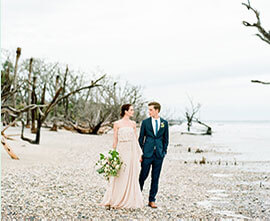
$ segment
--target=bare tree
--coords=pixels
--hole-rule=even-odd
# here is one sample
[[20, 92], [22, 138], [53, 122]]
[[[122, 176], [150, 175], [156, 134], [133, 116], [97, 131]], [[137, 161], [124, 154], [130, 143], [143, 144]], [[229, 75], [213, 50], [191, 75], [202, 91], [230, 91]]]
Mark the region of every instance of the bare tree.
[[192, 122], [196, 115], [200, 109], [201, 108], [201, 104], [200, 103], [194, 104], [193, 100], [189, 97], [190, 107], [186, 107], [185, 113], [185, 117], [187, 121], [188, 131], [190, 131], [190, 127], [192, 126]]
[[113, 78], [108, 76], [101, 81], [102, 86], [94, 89], [90, 92], [86, 94], [86, 101], [82, 98], [77, 102], [76, 107], [74, 115], [76, 116], [76, 123], [69, 124], [76, 130], [81, 133], [95, 134], [99, 133], [100, 129], [108, 126], [110, 127], [112, 126], [112, 122], [118, 120], [120, 117], [120, 109], [123, 104], [127, 103], [131, 103], [135, 109], [134, 120], [138, 122], [144, 118], [144, 106], [146, 102], [142, 95], [142, 87], [132, 85], [127, 82], [121, 84], [121, 83]]
[[[79, 92], [83, 90], [101, 86], [97, 83], [105, 77], [105, 75], [94, 81], [88, 86], [82, 87], [66, 94], [60, 97], [58, 96], [60, 95], [63, 88], [61, 86], [56, 92], [56, 93], [51, 101], [46, 107], [46, 108], [43, 113], [43, 108], [38, 108], [38, 112], [37, 127], [36, 137], [35, 140], [32, 140], [28, 138], [25, 138], [23, 134], [24, 130], [24, 121], [22, 120], [21, 119], [22, 125], [21, 139], [22, 139], [29, 142], [33, 144], [39, 144], [40, 140], [40, 133], [42, 124], [46, 119], [48, 115], [53, 109], [56, 105], [60, 103], [63, 99], [67, 98], [71, 95]], [[45, 101], [46, 84], [45, 82], [41, 99], [41, 105], [43, 105]]]

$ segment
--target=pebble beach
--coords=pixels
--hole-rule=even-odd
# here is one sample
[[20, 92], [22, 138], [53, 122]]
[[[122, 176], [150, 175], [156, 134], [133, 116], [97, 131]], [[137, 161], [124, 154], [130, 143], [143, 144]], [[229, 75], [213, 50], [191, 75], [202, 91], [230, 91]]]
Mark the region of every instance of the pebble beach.
[[[170, 132], [170, 142], [161, 173], [156, 203], [159, 207], [155, 210], [147, 206], [147, 202], [150, 185], [150, 176], [146, 181], [143, 193], [145, 205], [144, 209], [115, 209], [107, 210], [99, 205], [106, 189], [107, 181], [96, 172], [95, 164], [99, 157], [99, 153], [108, 151], [112, 144], [112, 133], [101, 135], [84, 135], [63, 130], [52, 132], [42, 127], [41, 145], [33, 145], [21, 140], [18, 135], [12, 137], [16, 140], [7, 142], [20, 159], [12, 160], [2, 147], [1, 154], [1, 164], [2, 168], [1, 181], [1, 220], [22, 219], [39, 220], [44, 219], [85, 220], [185, 220], [189, 219], [246, 220], [270, 220], [270, 178], [269, 161], [239, 161], [235, 160], [236, 153], [221, 152], [214, 144], [209, 144], [209, 137], [201, 136], [182, 135], [176, 131]], [[6, 134], [20, 134], [20, 127], [7, 129]], [[28, 138], [32, 136], [27, 129], [26, 134]], [[254, 170], [250, 168], [266, 168], [263, 170]], [[200, 153], [195, 152], [199, 149]]]

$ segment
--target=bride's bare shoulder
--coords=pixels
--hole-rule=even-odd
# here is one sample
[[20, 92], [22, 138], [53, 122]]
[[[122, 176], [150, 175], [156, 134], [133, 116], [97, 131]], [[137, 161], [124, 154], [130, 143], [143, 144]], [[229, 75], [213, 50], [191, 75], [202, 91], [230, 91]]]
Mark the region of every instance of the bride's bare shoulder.
[[132, 125], [132, 126], [136, 128], [136, 122], [135, 121], [131, 121]]
[[113, 122], [114, 127], [115, 127], [119, 128], [120, 122], [120, 120], [116, 120], [118, 121]]

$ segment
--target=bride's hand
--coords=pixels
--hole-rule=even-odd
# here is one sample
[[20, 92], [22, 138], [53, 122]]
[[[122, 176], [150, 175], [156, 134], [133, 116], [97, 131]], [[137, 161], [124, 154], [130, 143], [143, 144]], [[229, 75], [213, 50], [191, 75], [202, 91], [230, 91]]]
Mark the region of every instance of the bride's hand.
[[142, 156], [141, 156], [139, 161], [142, 162], [143, 161]]

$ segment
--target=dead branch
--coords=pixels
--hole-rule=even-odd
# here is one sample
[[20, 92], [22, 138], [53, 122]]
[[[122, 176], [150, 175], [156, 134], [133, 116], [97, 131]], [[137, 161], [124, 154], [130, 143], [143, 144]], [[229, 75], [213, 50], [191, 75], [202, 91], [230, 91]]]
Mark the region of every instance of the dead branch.
[[196, 119], [196, 122], [206, 127], [207, 129], [206, 133], [204, 134], [207, 135], [212, 135], [212, 128], [208, 125], [202, 122], [198, 119]]
[[257, 83], [264, 84], [268, 84], [266, 85], [270, 84], [270, 82], [266, 82], [257, 80], [251, 80], [252, 83]]
[[14, 140], [14, 139], [7, 135], [6, 136], [4, 132], [11, 126], [12, 126], [16, 124], [16, 120], [12, 121], [14, 122], [8, 123], [10, 124], [6, 126], [1, 132], [1, 134], [5, 139]]
[[19, 110], [7, 105], [3, 105], [1, 108], [1, 114], [8, 112], [9, 115], [17, 117], [21, 115], [23, 113], [29, 110], [33, 110], [34, 109], [43, 107], [47, 106], [46, 104], [40, 105], [34, 104], [30, 104], [32, 105], [29, 105], [21, 109], [19, 109]]
[[7, 143], [4, 137], [2, 137], [1, 142], [4, 148], [12, 159], [19, 160], [19, 158], [17, 156], [11, 149]]
[[260, 39], [269, 44], [270, 44], [270, 31], [267, 32], [261, 25], [260, 15], [259, 12], [250, 5], [250, 1], [248, 0], [248, 3], [242, 3], [242, 5], [246, 6], [248, 10], [252, 10], [254, 13], [257, 19], [257, 22], [252, 24], [246, 21], [243, 21], [243, 25], [247, 27], [256, 27], [259, 32], [259, 34], [256, 34]]

